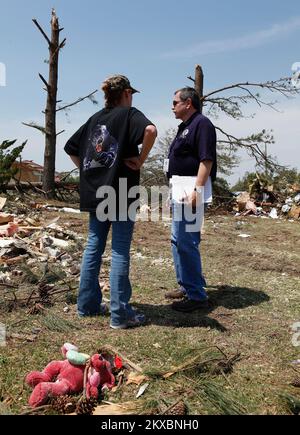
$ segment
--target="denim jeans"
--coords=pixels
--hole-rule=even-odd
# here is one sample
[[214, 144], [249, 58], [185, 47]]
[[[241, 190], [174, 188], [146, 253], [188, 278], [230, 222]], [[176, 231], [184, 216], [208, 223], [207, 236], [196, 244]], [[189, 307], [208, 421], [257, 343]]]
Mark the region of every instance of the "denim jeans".
[[185, 291], [188, 299], [197, 300], [207, 300], [207, 295], [204, 288], [206, 284], [205, 280], [202, 274], [201, 258], [199, 248], [201, 237], [200, 230], [192, 232], [187, 231], [187, 226], [195, 224], [196, 218], [190, 221], [190, 216], [186, 216], [184, 212], [184, 205], [176, 203], [172, 205], [172, 226], [171, 243], [177, 282]]
[[90, 219], [88, 241], [83, 257], [78, 298], [78, 313], [82, 316], [88, 316], [101, 314], [101, 309], [102, 295], [99, 283], [99, 276], [103, 254], [105, 249], [108, 234], [111, 226], [112, 228], [112, 250], [110, 280], [110, 297], [111, 323], [116, 326], [122, 324], [135, 315], [135, 313], [129, 303], [132, 294], [132, 290], [129, 278], [130, 258], [130, 248], [134, 226], [134, 222], [130, 220], [110, 222], [111, 221], [100, 222], [97, 218], [95, 213], [90, 213]]

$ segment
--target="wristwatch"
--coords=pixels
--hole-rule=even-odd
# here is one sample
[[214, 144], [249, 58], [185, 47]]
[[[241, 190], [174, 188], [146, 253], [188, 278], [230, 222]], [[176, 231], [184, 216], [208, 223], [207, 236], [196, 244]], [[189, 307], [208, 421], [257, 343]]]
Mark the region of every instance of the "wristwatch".
[[198, 193], [201, 193], [202, 191], [202, 186], [195, 186], [194, 191]]

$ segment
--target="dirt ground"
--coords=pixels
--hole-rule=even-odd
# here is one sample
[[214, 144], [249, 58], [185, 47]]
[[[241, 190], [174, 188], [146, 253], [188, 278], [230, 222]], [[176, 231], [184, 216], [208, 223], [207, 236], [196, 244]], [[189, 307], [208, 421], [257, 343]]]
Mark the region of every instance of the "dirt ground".
[[[60, 348], [64, 342], [75, 342], [84, 353], [95, 353], [103, 344], [109, 344], [139, 365], [147, 372], [164, 371], [181, 363], [202, 349], [217, 346], [230, 357], [240, 352], [240, 357], [229, 374], [205, 377], [205, 382], [209, 382], [224, 395], [222, 407], [203, 387], [203, 379], [196, 371], [179, 373], [168, 380], [152, 377], [142, 399], [161, 409], [183, 398], [191, 414], [216, 414], [229, 413], [229, 403], [238, 403], [243, 412], [249, 414], [275, 414], [290, 413], [282, 396], [283, 392], [292, 394], [300, 399], [300, 389], [290, 385], [296, 375], [297, 366], [291, 362], [300, 358], [300, 348], [293, 345], [292, 325], [300, 321], [300, 263], [299, 222], [248, 217], [236, 218], [231, 215], [207, 215], [201, 245], [203, 267], [208, 286], [209, 308], [205, 311], [183, 314], [173, 311], [164, 296], [165, 292], [174, 288], [176, 284], [170, 248], [170, 222], [137, 222], [132, 246], [131, 277], [133, 288], [132, 302], [135, 307], [146, 314], [147, 322], [144, 327], [128, 330], [113, 330], [109, 328], [109, 316], [85, 319], [78, 319], [76, 312], [76, 288], [78, 277], [74, 278], [73, 294], [64, 295], [46, 310], [69, 322], [70, 329], [49, 327], [43, 320], [45, 313], [29, 314], [28, 307], [1, 308], [0, 319], [8, 331], [6, 345], [0, 348], [0, 404], [18, 414], [25, 410], [30, 391], [23, 383], [24, 376], [31, 370], [41, 370], [50, 360], [61, 359]], [[85, 236], [87, 229], [87, 215], [60, 214], [59, 223], [68, 222], [74, 231]], [[135, 401], [138, 385], [125, 386], [110, 395], [109, 400], [116, 402]], [[110, 250], [109, 243], [100, 281], [108, 281]], [[43, 212], [48, 217], [59, 216], [54, 212]], [[109, 300], [109, 289], [105, 288], [104, 298]], [[243, 232], [251, 236], [247, 238], [238, 237]]]

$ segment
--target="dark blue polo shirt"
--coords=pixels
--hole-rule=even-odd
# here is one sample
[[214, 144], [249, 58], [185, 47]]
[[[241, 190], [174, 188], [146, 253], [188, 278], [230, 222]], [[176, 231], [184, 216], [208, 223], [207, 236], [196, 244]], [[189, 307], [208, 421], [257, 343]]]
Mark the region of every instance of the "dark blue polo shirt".
[[169, 154], [169, 170], [167, 174], [168, 178], [170, 178], [174, 175], [185, 176], [196, 176], [198, 173], [200, 162], [206, 160], [214, 161], [210, 175], [213, 182], [216, 178], [217, 167], [216, 146], [216, 131], [214, 126], [209, 119], [196, 111], [187, 121], [182, 123], [179, 125], [177, 134], [170, 147]]

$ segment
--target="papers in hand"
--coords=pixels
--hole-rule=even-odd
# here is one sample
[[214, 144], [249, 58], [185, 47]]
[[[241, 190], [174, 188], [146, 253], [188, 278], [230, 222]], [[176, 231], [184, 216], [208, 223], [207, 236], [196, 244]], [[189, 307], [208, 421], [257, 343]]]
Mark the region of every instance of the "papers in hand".
[[186, 176], [173, 176], [170, 181], [171, 195], [172, 200], [175, 202], [182, 203], [184, 199], [185, 198], [193, 192], [195, 187], [196, 181], [196, 177]]

